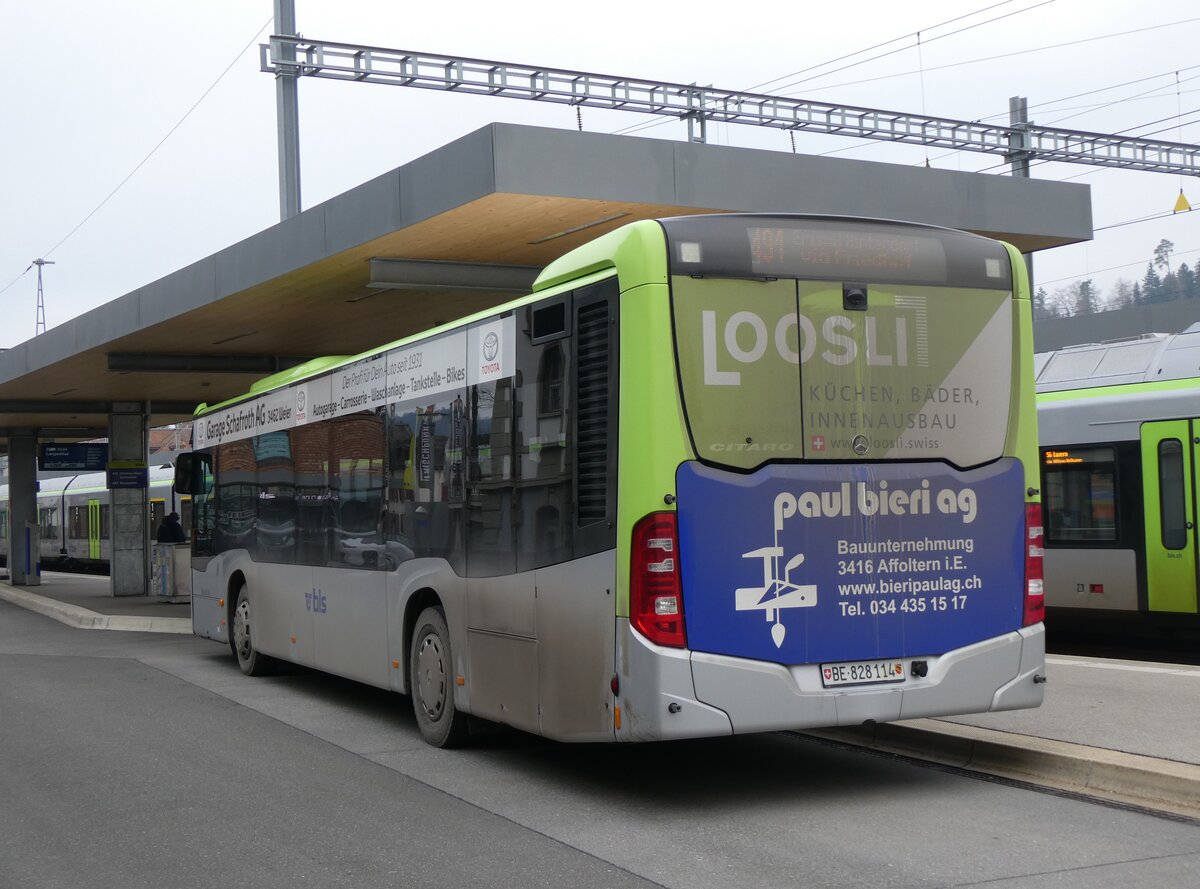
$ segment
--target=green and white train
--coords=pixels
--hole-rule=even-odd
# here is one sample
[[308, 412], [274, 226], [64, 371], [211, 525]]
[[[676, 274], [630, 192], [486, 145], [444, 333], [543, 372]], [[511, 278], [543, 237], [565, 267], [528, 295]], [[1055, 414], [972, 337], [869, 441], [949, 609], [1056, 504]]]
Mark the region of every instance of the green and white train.
[[[37, 547], [41, 564], [44, 569], [75, 571], [107, 571], [111, 552], [110, 497], [104, 472], [92, 472], [39, 479], [37, 497], [38, 531]], [[190, 534], [191, 522], [191, 498], [174, 491], [174, 469], [168, 464], [150, 467], [148, 475], [147, 504], [147, 529], [151, 538], [167, 512], [180, 512], [183, 526]], [[10, 518], [8, 485], [0, 485], [0, 564], [7, 564]]]
[[1044, 578], [1049, 628], [1111, 628], [1123, 634], [1199, 629], [1197, 554], [1197, 483], [1200, 478], [1200, 323], [1177, 335], [1149, 334], [1125, 340], [1071, 347], [1035, 356], [1045, 536]]

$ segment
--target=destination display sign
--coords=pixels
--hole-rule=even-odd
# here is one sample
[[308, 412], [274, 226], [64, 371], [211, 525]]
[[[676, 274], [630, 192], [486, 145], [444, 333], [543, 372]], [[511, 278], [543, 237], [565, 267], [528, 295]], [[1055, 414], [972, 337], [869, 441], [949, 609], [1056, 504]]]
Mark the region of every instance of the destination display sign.
[[879, 277], [904, 280], [911, 276], [927, 279], [945, 277], [945, 250], [940, 241], [882, 230], [851, 230], [753, 227], [748, 230], [752, 270], [766, 274], [773, 270], [801, 268], [807, 275], [838, 278]]
[[107, 468], [109, 447], [107, 443], [70, 443], [68, 444], [43, 444], [39, 447], [38, 466], [39, 471], [103, 471]]
[[1062, 466], [1111, 463], [1114, 459], [1112, 448], [1064, 449], [1059, 449], [1048, 449], [1043, 451], [1043, 464], [1047, 466]]
[[1004, 246], [995, 240], [932, 226], [826, 217], [788, 216], [769, 217], [715, 214], [662, 220], [669, 244], [670, 274], [763, 279], [788, 278], [864, 283], [952, 285], [959, 287], [1008, 291], [1012, 290], [1012, 262]]

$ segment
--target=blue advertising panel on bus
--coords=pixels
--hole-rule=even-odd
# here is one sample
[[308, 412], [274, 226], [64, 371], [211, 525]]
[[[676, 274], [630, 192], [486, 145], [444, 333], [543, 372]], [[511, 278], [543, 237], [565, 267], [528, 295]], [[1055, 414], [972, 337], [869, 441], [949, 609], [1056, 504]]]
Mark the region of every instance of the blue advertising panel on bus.
[[774, 464], [747, 475], [688, 462], [678, 470], [680, 564], [688, 645], [693, 650], [792, 664], [937, 654], [1021, 627], [1024, 589], [1024, 471], [1019, 461], [1008, 457], [982, 468], [962, 472], [940, 463], [892, 464]]

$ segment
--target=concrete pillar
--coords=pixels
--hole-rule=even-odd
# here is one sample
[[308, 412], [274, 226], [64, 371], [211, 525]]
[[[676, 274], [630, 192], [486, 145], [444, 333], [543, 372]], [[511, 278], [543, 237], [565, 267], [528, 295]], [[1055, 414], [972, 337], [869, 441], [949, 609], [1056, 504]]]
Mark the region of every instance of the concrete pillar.
[[27, 435], [13, 434], [9, 440], [9, 475], [8, 562], [11, 584], [16, 585], [33, 585], [39, 583], [37, 542], [36, 533], [30, 542], [31, 552], [26, 555], [26, 534], [27, 522], [38, 523], [37, 493], [37, 437], [31, 432]]
[[[110, 588], [113, 596], [147, 595], [149, 590], [149, 540], [147, 487], [110, 487]], [[148, 427], [146, 406], [137, 402], [115, 402], [108, 423], [110, 484], [114, 470], [127, 472], [140, 466], [144, 478], [148, 460]]]

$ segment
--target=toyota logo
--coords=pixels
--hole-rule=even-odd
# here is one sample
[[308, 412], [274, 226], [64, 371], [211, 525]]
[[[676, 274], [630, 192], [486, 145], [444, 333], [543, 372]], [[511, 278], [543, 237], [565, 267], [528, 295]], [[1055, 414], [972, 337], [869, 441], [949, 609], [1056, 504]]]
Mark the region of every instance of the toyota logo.
[[496, 358], [499, 347], [499, 338], [495, 332], [490, 332], [485, 336], [482, 347], [485, 360], [490, 362]]

